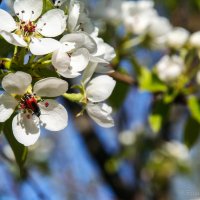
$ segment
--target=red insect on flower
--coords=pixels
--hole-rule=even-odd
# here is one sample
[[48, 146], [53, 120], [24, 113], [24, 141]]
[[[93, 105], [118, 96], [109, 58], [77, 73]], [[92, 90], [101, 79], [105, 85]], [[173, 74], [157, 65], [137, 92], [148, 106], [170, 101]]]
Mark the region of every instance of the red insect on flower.
[[32, 111], [34, 115], [35, 114], [38, 118], [41, 114], [41, 113], [40, 109], [38, 105], [38, 103], [35, 97], [34, 96], [34, 95], [29, 94], [25, 94], [20, 104], [21, 109], [28, 109]]

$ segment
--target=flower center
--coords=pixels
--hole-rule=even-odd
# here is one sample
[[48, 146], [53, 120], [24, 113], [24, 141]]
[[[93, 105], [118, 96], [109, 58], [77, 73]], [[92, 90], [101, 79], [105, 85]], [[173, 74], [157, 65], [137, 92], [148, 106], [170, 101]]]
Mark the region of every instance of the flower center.
[[36, 31], [36, 24], [35, 26], [34, 22], [30, 21], [29, 22], [21, 21], [19, 23], [19, 28], [17, 32], [21, 35], [23, 35], [24, 39], [25, 39], [33, 35]]
[[38, 105], [38, 101], [34, 95], [32, 94], [27, 93], [21, 98], [20, 105], [20, 109], [25, 110], [27, 110], [33, 114], [35, 114], [38, 118], [41, 114], [41, 113], [40, 109]]
[[24, 35], [28, 34], [29, 35], [35, 32], [36, 28], [36, 24], [35, 26], [34, 23], [30, 21], [30, 22], [27, 23], [23, 22], [21, 24], [20, 29], [26, 34]]
[[[35, 96], [34, 94], [27, 93], [25, 94], [24, 94], [20, 101], [19, 105], [19, 109], [24, 111], [24, 112], [28, 111], [29, 115], [28, 113], [27, 117], [29, 120], [30, 116], [29, 114], [36, 115], [38, 118], [41, 114], [41, 111], [39, 106], [38, 103], [42, 101], [44, 101], [44, 100]], [[49, 107], [49, 102], [47, 101], [43, 103], [46, 108]]]

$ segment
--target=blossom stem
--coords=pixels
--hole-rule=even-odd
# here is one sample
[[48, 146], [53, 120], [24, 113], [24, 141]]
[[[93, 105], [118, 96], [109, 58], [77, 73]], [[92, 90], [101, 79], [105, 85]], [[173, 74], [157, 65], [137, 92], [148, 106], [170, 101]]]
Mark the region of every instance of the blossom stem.
[[139, 37], [135, 37], [125, 42], [122, 46], [124, 50], [129, 49], [138, 45], [144, 40], [144, 37], [142, 36], [137, 36]]
[[81, 102], [82, 98], [83, 100], [83, 95], [80, 93], [66, 93], [62, 95], [64, 96], [63, 97], [73, 102]]
[[47, 60], [51, 58], [51, 54], [47, 54], [49, 55], [44, 56], [37, 60], [37, 63], [42, 63], [42, 62]]

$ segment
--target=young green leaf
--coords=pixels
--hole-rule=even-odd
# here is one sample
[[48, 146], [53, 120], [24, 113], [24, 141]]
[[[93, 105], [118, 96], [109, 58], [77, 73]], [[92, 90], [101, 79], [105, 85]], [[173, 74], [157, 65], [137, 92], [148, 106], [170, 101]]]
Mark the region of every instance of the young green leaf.
[[185, 125], [184, 136], [184, 143], [189, 147], [187, 148], [191, 148], [194, 145], [197, 140], [199, 136], [200, 129], [200, 125], [194, 118], [190, 117], [189, 117]]
[[16, 161], [19, 167], [20, 171], [22, 171], [24, 164], [25, 163], [28, 152], [28, 148], [16, 141], [16, 139], [14, 137], [12, 130], [12, 120], [14, 116], [13, 116], [8, 120], [6, 121], [4, 125], [3, 132], [9, 144], [10, 145], [15, 156]]
[[154, 105], [153, 110], [148, 119], [149, 123], [151, 128], [154, 133], [158, 133], [161, 129], [166, 119], [167, 119], [170, 106], [167, 104], [165, 104], [162, 100], [157, 102], [156, 101], [155, 107]]
[[188, 107], [189, 109], [192, 117], [200, 123], [200, 101], [196, 98], [198, 97], [192, 96], [188, 98], [188, 103], [187, 101]]

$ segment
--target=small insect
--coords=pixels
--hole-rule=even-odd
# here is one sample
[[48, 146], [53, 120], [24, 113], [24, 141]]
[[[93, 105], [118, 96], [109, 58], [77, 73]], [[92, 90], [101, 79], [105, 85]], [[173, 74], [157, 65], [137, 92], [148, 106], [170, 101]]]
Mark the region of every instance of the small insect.
[[41, 113], [40, 109], [38, 105], [38, 103], [35, 97], [33, 96], [35, 95], [29, 94], [28, 93], [24, 95], [20, 104], [21, 109], [28, 109], [32, 111], [34, 115], [35, 114], [38, 118], [41, 114]]

